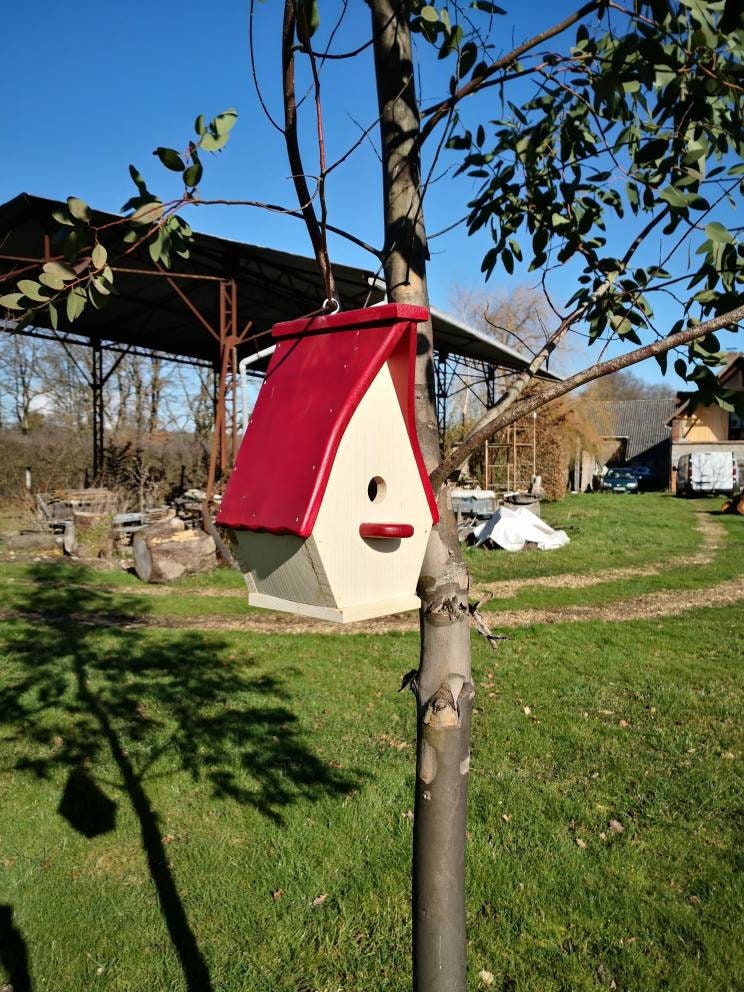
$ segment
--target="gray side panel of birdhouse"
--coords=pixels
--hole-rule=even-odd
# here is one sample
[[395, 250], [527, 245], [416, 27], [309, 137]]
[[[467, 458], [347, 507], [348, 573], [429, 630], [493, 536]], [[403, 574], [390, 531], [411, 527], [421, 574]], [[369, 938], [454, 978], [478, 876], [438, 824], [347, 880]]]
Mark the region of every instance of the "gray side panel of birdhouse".
[[292, 602], [332, 607], [337, 605], [332, 595], [327, 577], [318, 557], [313, 538], [304, 539], [294, 535], [276, 535], [258, 532], [242, 531], [236, 533], [236, 550], [241, 569], [250, 576], [249, 588], [253, 585], [260, 594]]

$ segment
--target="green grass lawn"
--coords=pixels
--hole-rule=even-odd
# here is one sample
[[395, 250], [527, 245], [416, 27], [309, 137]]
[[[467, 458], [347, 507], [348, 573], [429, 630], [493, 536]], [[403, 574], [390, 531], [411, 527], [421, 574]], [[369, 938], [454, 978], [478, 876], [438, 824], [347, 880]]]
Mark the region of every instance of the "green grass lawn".
[[584, 574], [604, 571], [609, 568], [632, 567], [652, 561], [673, 561], [675, 556], [696, 551], [701, 543], [701, 536], [695, 529], [695, 511], [701, 505], [717, 510], [721, 501], [682, 500], [665, 493], [617, 494], [596, 494], [568, 495], [561, 503], [543, 504], [543, 517], [553, 528], [565, 530], [572, 541], [567, 547], [551, 552], [529, 550], [515, 554], [468, 548], [466, 555], [474, 580], [481, 582], [548, 576], [565, 573]]
[[[0, 589], [6, 614], [0, 630], [0, 976], [38, 991], [403, 992], [409, 988], [409, 891], [414, 720], [410, 695], [396, 693], [401, 674], [417, 664], [416, 635], [261, 634], [127, 627], [128, 621], [161, 613], [234, 617], [243, 599], [199, 595], [200, 580], [190, 579], [166, 596], [137, 595], [133, 578], [56, 564], [0, 565]], [[700, 588], [700, 608], [660, 619], [619, 623], [558, 623], [514, 629], [496, 652], [473, 642], [477, 689], [469, 825], [468, 878], [470, 988], [479, 989], [478, 971], [492, 972], [496, 990], [581, 992], [600, 989], [720, 992], [744, 988], [742, 824], [744, 602], [721, 609], [705, 608], [705, 586], [744, 572], [744, 519], [720, 517], [726, 535], [712, 565], [674, 569], [673, 558], [700, 549], [694, 514], [711, 505], [649, 496], [575, 497], [549, 510], [551, 522], [573, 528], [571, 546], [552, 555], [471, 552], [471, 560], [488, 580], [585, 572], [656, 563], [670, 570], [643, 579], [659, 589]], [[510, 610], [537, 604], [567, 605], [591, 594], [609, 601], [646, 590], [637, 578], [627, 587], [608, 573], [606, 582], [586, 589], [526, 589], [505, 603]], [[208, 589], [240, 588], [240, 577], [220, 571], [205, 582]]]

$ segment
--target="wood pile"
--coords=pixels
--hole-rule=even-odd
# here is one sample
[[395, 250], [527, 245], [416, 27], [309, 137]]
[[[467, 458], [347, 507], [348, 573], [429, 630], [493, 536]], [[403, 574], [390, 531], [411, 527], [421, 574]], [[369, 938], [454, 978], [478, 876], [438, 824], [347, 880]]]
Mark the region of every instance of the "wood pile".
[[186, 529], [183, 521], [174, 516], [168, 520], [145, 527], [135, 533], [133, 543], [135, 570], [140, 579], [149, 583], [168, 582], [187, 574], [211, 571], [216, 565], [216, 546], [211, 536], [199, 529]]

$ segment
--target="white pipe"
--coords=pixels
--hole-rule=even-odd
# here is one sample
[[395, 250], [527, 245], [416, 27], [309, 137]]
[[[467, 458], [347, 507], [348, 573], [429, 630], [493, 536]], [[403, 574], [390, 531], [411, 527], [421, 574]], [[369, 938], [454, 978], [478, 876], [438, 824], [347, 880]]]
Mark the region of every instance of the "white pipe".
[[259, 351], [240, 360], [238, 367], [241, 383], [242, 428], [243, 433], [248, 425], [248, 408], [247, 377], [246, 370], [249, 365], [253, 364], [262, 358], [271, 355], [274, 351], [277, 345], [272, 345]]

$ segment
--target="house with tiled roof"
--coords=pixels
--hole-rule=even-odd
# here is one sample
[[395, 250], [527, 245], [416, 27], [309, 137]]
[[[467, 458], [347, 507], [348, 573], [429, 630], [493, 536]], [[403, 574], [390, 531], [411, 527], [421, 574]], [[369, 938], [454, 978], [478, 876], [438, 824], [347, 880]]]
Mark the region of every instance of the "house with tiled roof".
[[669, 422], [674, 413], [676, 402], [675, 398], [640, 398], [621, 400], [580, 400], [576, 405], [577, 411], [592, 428], [600, 440], [599, 451], [582, 457], [581, 490], [589, 488], [596, 461], [600, 466], [645, 465], [653, 470], [653, 484], [659, 487], [667, 487], [671, 472], [671, 430]]
[[[669, 419], [672, 447], [672, 465], [676, 466], [680, 457], [685, 454], [703, 451], [734, 451], [739, 463], [740, 479], [744, 470], [744, 417], [732, 411], [728, 411], [716, 404], [706, 406], [700, 405], [691, 408], [690, 393], [679, 392], [675, 408]], [[728, 356], [727, 364], [718, 374], [719, 381], [725, 388], [738, 392], [744, 392], [744, 354], [736, 353]]]

